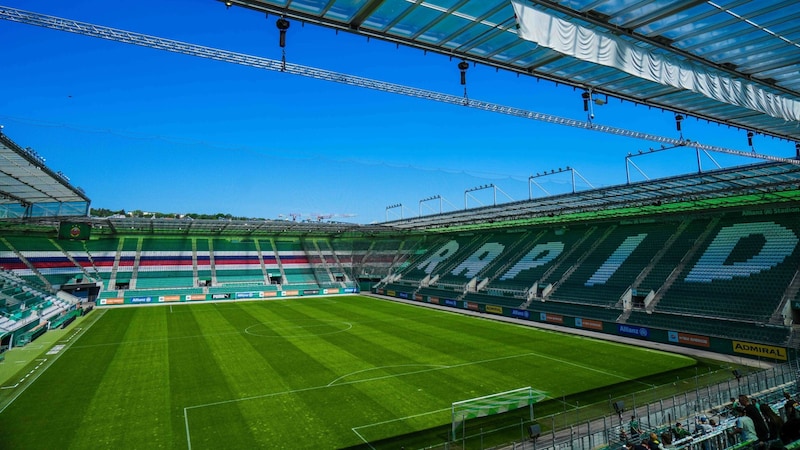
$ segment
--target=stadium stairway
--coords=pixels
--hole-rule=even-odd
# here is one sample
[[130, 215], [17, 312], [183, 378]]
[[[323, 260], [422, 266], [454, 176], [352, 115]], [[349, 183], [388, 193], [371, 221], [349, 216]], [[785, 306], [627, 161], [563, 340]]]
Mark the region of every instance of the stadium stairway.
[[705, 229], [696, 239], [693, 246], [686, 252], [676, 266], [672, 270], [670, 275], [656, 292], [654, 299], [646, 306], [651, 313], [655, 309], [661, 299], [664, 295], [678, 278], [683, 271], [689, 260], [696, 254], [699, 249], [707, 240], [721, 219], [716, 217], [708, 223]]

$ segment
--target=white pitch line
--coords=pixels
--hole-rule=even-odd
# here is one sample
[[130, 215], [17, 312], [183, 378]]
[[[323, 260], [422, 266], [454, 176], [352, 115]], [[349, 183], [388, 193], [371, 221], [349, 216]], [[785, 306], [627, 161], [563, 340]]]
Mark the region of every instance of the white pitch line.
[[387, 420], [366, 425], [359, 426], [353, 428], [354, 430], [366, 428], [379, 425], [383, 425], [389, 423], [395, 422], [402, 421], [428, 415], [449, 411], [452, 409], [448, 408], [445, 408], [443, 409], [437, 410], [416, 414], [404, 417]]
[[191, 443], [189, 425], [188, 418], [188, 414], [187, 408], [184, 408], [185, 425], [186, 429], [187, 439], [187, 450], [191, 450]]
[[356, 430], [382, 425], [389, 423], [403, 421], [427, 415], [436, 414], [452, 410], [449, 408], [443, 408], [445, 409], [436, 410], [417, 414], [404, 417], [387, 420], [366, 425], [358, 426], [350, 429], [367, 445], [372, 449], [375, 450], [373, 446]]
[[207, 337], [216, 337], [230, 335], [239, 335], [243, 333], [239, 331], [231, 331], [233, 332], [214, 333], [202, 334], [186, 336], [182, 336], [169, 338], [146, 339], [131, 341], [105, 342], [106, 343], [83, 345], [75, 346], [74, 349], [79, 349], [110, 346], [119, 345], [133, 345], [143, 343], [162, 342], [166, 342], [174, 340], [193, 339]]
[[[287, 395], [312, 391], [335, 387], [351, 385], [374, 381], [379, 381], [385, 379], [394, 378], [428, 372], [464, 367], [510, 359], [534, 356], [549, 360], [555, 361], [605, 375], [625, 380], [626, 377], [559, 358], [534, 352], [528, 352], [520, 354], [467, 362], [451, 365], [443, 365], [433, 368], [415, 371], [394, 375], [390, 375], [346, 382], [339, 384], [332, 384], [316, 386], [305, 388], [265, 394], [190, 406], [184, 407], [184, 415], [187, 433], [187, 442], [189, 450], [191, 449], [188, 414], [189, 410], [253, 400], [264, 399], [283, 395]], [[353, 428], [352, 430], [363, 440], [365, 440]], [[357, 430], [374, 424], [360, 427], [356, 427]], [[547, 398], [554, 399], [555, 397], [547, 396]], [[373, 448], [369, 443], [365, 441], [372, 448]], [[340, 377], [334, 382], [342, 378]]]
[[535, 352], [528, 352], [522, 354], [512, 355], [475, 361], [466, 362], [458, 364], [408, 372], [400, 374], [383, 376], [350, 381], [334, 385], [323, 385], [259, 395], [208, 403], [204, 404], [188, 406], [184, 409], [193, 409], [226, 404], [267, 398], [284, 395], [307, 392], [317, 390], [334, 387], [351, 385], [374, 381], [378, 381], [391, 378], [396, 378], [423, 373], [465, 367], [481, 364], [511, 359], [535, 356], [562, 362], [596, 372], [622, 379], [628, 379], [623, 376], [612, 374], [608, 372], [574, 363], [570, 363], [565, 360], [540, 354]]
[[351, 432], [352, 430], [358, 437], [360, 439], [367, 445], [368, 445], [370, 449], [375, 450], [376, 450], [359, 432], [358, 434], [357, 428], [358, 427], [354, 428], [351, 428]]
[[[41, 374], [45, 372], [49, 365], [43, 369], [45, 370], [38, 371], [36, 375], [31, 379], [29, 383], [25, 384], [20, 390], [16, 392], [14, 396], [9, 399], [0, 409], [0, 415], [23, 393], [36, 381]], [[66, 351], [72, 344], [66, 344], [65, 351], [60, 352], [53, 357], [50, 361], [50, 365], [63, 355]], [[107, 310], [103, 309], [98, 313], [102, 316], [91, 323], [93, 324], [100, 320]], [[38, 365], [41, 365], [48, 361], [47, 359], [37, 359], [41, 363]], [[89, 326], [85, 329], [88, 330]]]
[[303, 330], [320, 327], [331, 326], [330, 324], [346, 324], [348, 328], [338, 329], [328, 332], [306, 334], [284, 335], [265, 335], [249, 331], [255, 327], [268, 325], [262, 322], [248, 327], [244, 330], [245, 334], [258, 337], [275, 338], [305, 338], [323, 336], [346, 332], [353, 328], [353, 324], [349, 322], [337, 321], [322, 321], [326, 323], [309, 325], [308, 326], [302, 325], [287, 327], [266, 328], [269, 330]]
[[377, 370], [400, 367], [432, 367], [438, 369], [443, 369], [450, 368], [450, 366], [443, 365], [429, 364], [407, 364], [405, 365], [395, 365], [375, 367], [361, 370], [353, 372], [343, 375], [328, 383], [327, 387], [333, 386], [340, 380], [353, 375], [370, 371]]

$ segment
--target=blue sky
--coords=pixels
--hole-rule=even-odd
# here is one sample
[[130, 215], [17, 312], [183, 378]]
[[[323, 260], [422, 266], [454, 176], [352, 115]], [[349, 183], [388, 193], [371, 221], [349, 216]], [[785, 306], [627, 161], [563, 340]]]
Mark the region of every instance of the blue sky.
[[[494, 182], [499, 188], [497, 202], [528, 199], [528, 175], [570, 165], [596, 187], [625, 183], [625, 155], [656, 144], [305, 78], [92, 38], [0, 20], [0, 38], [4, 43], [1, 75], [0, 120], [6, 135], [23, 147], [33, 147], [53, 170], [63, 172], [92, 199], [92, 207], [167, 212], [229, 213], [239, 216], [277, 218], [294, 213], [305, 215], [340, 215], [334, 219], [362, 223], [386, 220], [386, 206], [402, 203], [404, 218], [419, 214], [419, 201], [438, 194], [445, 198], [444, 211], [465, 207], [465, 190]], [[3, 5], [273, 59], [281, 57], [275, 18], [210, 0], [174, 0], [159, 3], [90, 1], [40, 2], [6, 0]], [[457, 95], [462, 94], [456, 60], [294, 21], [288, 31], [286, 54], [290, 62]], [[584, 120], [580, 91], [478, 65], [467, 70], [469, 98]], [[597, 123], [678, 138], [672, 114], [614, 100], [595, 109]], [[635, 160], [651, 179], [697, 171], [694, 149], [675, 149]], [[748, 151], [746, 132], [690, 119], [683, 122], [683, 137], [708, 144]], [[756, 135], [753, 146], [760, 153], [794, 157], [794, 143]], [[540, 179], [539, 183], [552, 194], [572, 190], [567, 174]], [[492, 190], [476, 192], [466, 200], [469, 208], [493, 203]], [[755, 160], [713, 154], [723, 167]], [[422, 214], [438, 211], [438, 202], [425, 202]], [[399, 219], [399, 208], [393, 208], [387, 218]], [[714, 163], [704, 158], [704, 168], [711, 169]], [[633, 181], [644, 179], [632, 169]], [[534, 187], [534, 196], [545, 195]], [[578, 189], [589, 188], [579, 180]]]

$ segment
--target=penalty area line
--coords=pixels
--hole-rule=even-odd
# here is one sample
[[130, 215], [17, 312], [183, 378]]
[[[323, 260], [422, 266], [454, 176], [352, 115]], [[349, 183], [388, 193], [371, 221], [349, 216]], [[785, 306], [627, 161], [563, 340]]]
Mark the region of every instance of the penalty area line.
[[363, 429], [387, 424], [395, 422], [401, 422], [406, 420], [429, 415], [442, 413], [445, 412], [450, 411], [450, 408], [441, 409], [407, 416], [404, 417], [391, 419], [366, 425], [359, 426], [351, 428], [351, 429], [356, 435], [360, 439], [368, 446], [373, 450], [376, 450], [367, 439], [358, 431]]
[[188, 408], [185, 407], [184, 410], [185, 425], [186, 429], [187, 441], [187, 450], [191, 450], [192, 446], [191, 445], [190, 431], [188, 417]]

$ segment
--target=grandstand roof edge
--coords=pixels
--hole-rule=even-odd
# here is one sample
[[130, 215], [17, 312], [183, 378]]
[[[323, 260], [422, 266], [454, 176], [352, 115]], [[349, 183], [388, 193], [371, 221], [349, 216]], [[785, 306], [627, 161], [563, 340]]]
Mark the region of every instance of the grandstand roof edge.
[[754, 194], [765, 196], [761, 203], [796, 201], [792, 193], [787, 201], [780, 193], [792, 192], [800, 187], [800, 168], [796, 165], [769, 162], [637, 182], [502, 204], [392, 221], [383, 224], [402, 228], [424, 230], [440, 229], [467, 226], [471, 228], [499, 227], [507, 223], [516, 222], [507, 226], [517, 226], [519, 221], [529, 219], [546, 220], [562, 216], [555, 221], [560, 221], [568, 214], [608, 211], [617, 211], [628, 208], [679, 206], [682, 202], [689, 206], [695, 202], [719, 199], [735, 199]]

